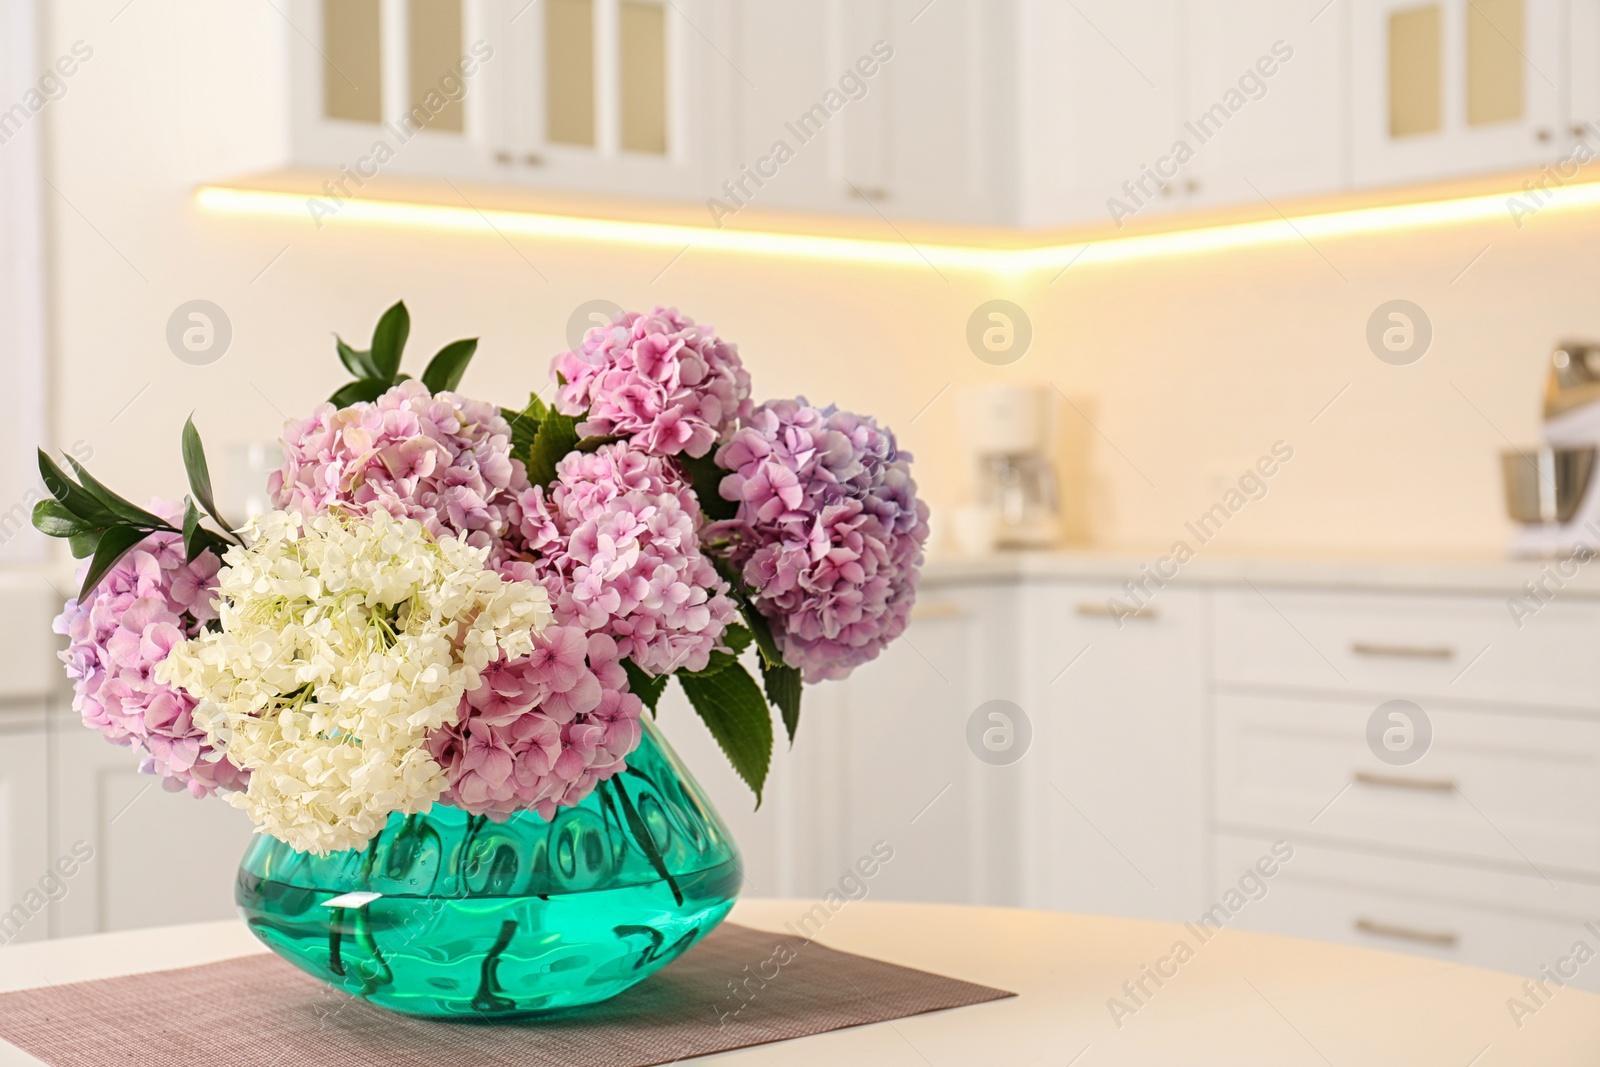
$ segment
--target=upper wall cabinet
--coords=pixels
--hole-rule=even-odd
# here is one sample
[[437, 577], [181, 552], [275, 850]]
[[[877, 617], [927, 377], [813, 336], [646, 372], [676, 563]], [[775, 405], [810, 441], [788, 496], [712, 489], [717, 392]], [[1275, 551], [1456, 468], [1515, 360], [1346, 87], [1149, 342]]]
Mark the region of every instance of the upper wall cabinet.
[[287, 162], [326, 174], [341, 197], [389, 172], [701, 204], [718, 226], [748, 207], [854, 216], [889, 231], [901, 220], [1032, 227], [1091, 225], [1113, 229], [1194, 208], [1272, 205], [1302, 197], [1560, 164], [1580, 140], [1600, 150], [1599, 0], [901, 0], [290, 0]]
[[1362, 0], [1352, 5], [1352, 174], [1356, 185], [1370, 186], [1508, 170], [1557, 161], [1566, 142], [1568, 100], [1566, 46], [1569, 5], [1567, 0]]
[[384, 172], [545, 185], [577, 191], [675, 197], [696, 196], [707, 186], [709, 121], [701, 102], [724, 89], [714, 48], [696, 27], [717, 28], [721, 5], [699, 0], [546, 0], [523, 4], [463, 0], [300, 0], [295, 28], [305, 41], [292, 41], [292, 154], [296, 163], [338, 167], [352, 188]]
[[1185, 9], [1187, 71], [1182, 139], [1195, 155], [1182, 169], [1186, 204], [1194, 206], [1253, 203], [1331, 192], [1348, 183], [1345, 48], [1349, 23], [1340, 6], [1327, 7], [1327, 0], [1188, 0]]
[[740, 85], [736, 161], [711, 194], [735, 209], [747, 204], [875, 217], [990, 223], [1008, 222], [1015, 113], [1009, 68], [1012, 4], [961, 0], [833, 0], [750, 0], [737, 6], [737, 68], [749, 77]]
[[1082, 222], [1120, 222], [1172, 212], [1182, 207], [1186, 175], [1164, 164], [1180, 137], [1183, 118], [1182, 45], [1182, 0], [1083, 0], [1070, 4], [1049, 0], [1024, 0], [1018, 36], [1022, 128], [1020, 222], [1028, 226], [1046, 226]]

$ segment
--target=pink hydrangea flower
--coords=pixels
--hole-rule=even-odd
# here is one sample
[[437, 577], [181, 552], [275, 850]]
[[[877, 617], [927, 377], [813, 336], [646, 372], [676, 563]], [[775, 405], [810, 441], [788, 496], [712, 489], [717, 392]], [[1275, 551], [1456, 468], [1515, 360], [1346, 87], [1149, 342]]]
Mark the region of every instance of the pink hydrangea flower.
[[738, 611], [712, 561], [701, 551], [698, 531], [704, 519], [692, 490], [669, 463], [624, 441], [602, 447], [592, 454], [572, 453], [557, 465], [557, 480], [547, 495], [543, 487], [533, 487], [521, 496], [522, 535], [535, 558], [528, 571], [549, 590], [556, 619], [613, 637], [622, 654], [651, 675], [703, 669]]
[[417, 519], [433, 536], [455, 535], [475, 547], [490, 549], [490, 564], [500, 564], [514, 548], [505, 542], [518, 528], [517, 496], [528, 486], [524, 464], [511, 457], [510, 428], [495, 406], [447, 392], [432, 395], [420, 382], [407, 380], [374, 401], [339, 409], [325, 402], [309, 418], [289, 424], [283, 436], [284, 466], [269, 476], [268, 488], [275, 508], [311, 515], [337, 510], [348, 515], [365, 515], [378, 507], [397, 517]]
[[[185, 692], [155, 681], [154, 672], [174, 645], [196, 634], [205, 623], [217, 617], [212, 602], [220, 562], [208, 552], [185, 564], [182, 540], [175, 534], [154, 534], [125, 556], [103, 578], [85, 601], [69, 600], [54, 622], [54, 631], [69, 637], [69, 647], [60, 654], [74, 683], [74, 706], [87, 724], [115, 743], [142, 752], [141, 771], [161, 776], [168, 791], [186, 790], [198, 799], [220, 790], [243, 790], [249, 777], [208, 745], [191, 718], [195, 703]], [[157, 502], [151, 509], [171, 519], [172, 509]]]
[[716, 455], [717, 465], [730, 472], [719, 485], [722, 498], [739, 503], [736, 518], [712, 527], [712, 534], [728, 534], [731, 554], [764, 617], [768, 618], [785, 661], [803, 672], [806, 682], [843, 678], [904, 631], [914, 599], [928, 531], [928, 508], [919, 498], [908, 467], [912, 456], [898, 449], [893, 435], [870, 419], [832, 408], [817, 409], [801, 398], [764, 403]]
[[587, 634], [581, 627], [552, 625], [536, 638], [532, 656], [497, 663], [484, 672], [481, 684], [462, 699], [458, 722], [429, 736], [429, 749], [446, 774], [449, 783], [442, 802], [499, 821], [516, 812], [531, 809], [550, 820], [558, 807], [574, 806], [588, 796], [597, 783], [621, 771], [640, 740], [641, 699], [630, 692], [616, 642], [604, 634]]
[[577, 427], [581, 436], [628, 436], [638, 447], [657, 454], [703, 457], [751, 411], [750, 380], [733, 345], [719, 339], [710, 326], [698, 325], [673, 309], [657, 308], [652, 314], [624, 313], [611, 326], [590, 328], [580, 349], [557, 356], [552, 369], [564, 380], [555, 405], [564, 415], [588, 415]]

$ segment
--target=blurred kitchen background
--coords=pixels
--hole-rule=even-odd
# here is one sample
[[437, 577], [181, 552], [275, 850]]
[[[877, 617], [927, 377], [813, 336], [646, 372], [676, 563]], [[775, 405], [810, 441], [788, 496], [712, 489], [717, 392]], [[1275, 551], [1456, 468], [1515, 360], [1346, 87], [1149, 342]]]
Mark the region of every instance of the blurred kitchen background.
[[[598, 310], [674, 305], [736, 342], [762, 396], [802, 395], [878, 416], [911, 452], [936, 528], [919, 607], [904, 640], [846, 682], [808, 691], [806, 720], [758, 812], [684, 703], [664, 705], [660, 721], [739, 834], [753, 896], [817, 896], [879, 839], [896, 848], [873, 895], [1195, 920], [1220, 903], [1226, 925], [1364, 944], [1536, 975], [1600, 916], [1600, 596], [1589, 525], [1600, 320], [1600, 0], [250, 0], [7, 0], [0, 12], [0, 554], [0, 916], [77, 840], [97, 853], [60, 900], [0, 941], [224, 917], [249, 827], [233, 808], [162, 793], [126, 753], [77, 725], [47, 625], [73, 580], [67, 558], [26, 527], [38, 441], [68, 451], [130, 497], [183, 495], [178, 429], [195, 411], [224, 497], [242, 511], [271, 466], [275, 435], [340, 381], [330, 334], [365, 338], [383, 307], [406, 300], [420, 351], [465, 335], [483, 338], [464, 392], [519, 403]], [[1231, 893], [1276, 840], [1295, 852], [1260, 892]]]

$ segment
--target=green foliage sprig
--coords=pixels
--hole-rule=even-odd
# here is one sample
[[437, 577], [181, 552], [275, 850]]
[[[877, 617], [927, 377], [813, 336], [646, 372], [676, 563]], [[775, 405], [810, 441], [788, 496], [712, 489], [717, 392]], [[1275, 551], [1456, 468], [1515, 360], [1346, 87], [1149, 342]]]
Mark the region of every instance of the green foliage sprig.
[[[345, 407], [358, 402], [370, 402], [411, 376], [399, 370], [410, 331], [410, 316], [404, 302], [400, 301], [388, 308], [379, 319], [368, 349], [356, 349], [335, 335], [336, 347], [341, 363], [357, 378], [334, 392], [328, 399], [337, 406]], [[456, 389], [477, 349], [478, 338], [468, 338], [449, 343], [433, 356], [420, 379], [432, 394]]]
[[[83, 600], [119, 560], [153, 533], [173, 533], [182, 537], [190, 563], [206, 550], [220, 557], [230, 544], [243, 544], [216, 506], [202, 442], [191, 417], [183, 427], [182, 450], [192, 495], [184, 496], [185, 509], [181, 528], [118, 495], [92, 476], [81, 463], [69, 456], [65, 457], [78, 479], [74, 480], [41, 449], [37, 452], [41, 477], [52, 498], [35, 504], [32, 519], [34, 527], [48, 536], [66, 539], [75, 558], [91, 558], [77, 599]], [[202, 508], [223, 531], [219, 532], [203, 527]]]

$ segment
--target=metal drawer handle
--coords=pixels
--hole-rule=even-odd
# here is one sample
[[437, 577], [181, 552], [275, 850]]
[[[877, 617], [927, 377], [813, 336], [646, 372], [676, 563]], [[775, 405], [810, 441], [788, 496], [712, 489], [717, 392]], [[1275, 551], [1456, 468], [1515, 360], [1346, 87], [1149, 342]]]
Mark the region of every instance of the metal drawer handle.
[[1456, 947], [1460, 941], [1460, 935], [1449, 931], [1431, 931], [1386, 923], [1364, 918], [1357, 918], [1354, 923], [1354, 927], [1357, 932], [1373, 936], [1427, 944], [1448, 948]]
[[1451, 660], [1455, 658], [1455, 649], [1450, 646], [1414, 646], [1359, 642], [1354, 642], [1351, 646], [1352, 653], [1358, 656], [1423, 660]]
[[1114, 608], [1110, 605], [1102, 602], [1087, 601], [1076, 604], [1076, 614], [1083, 617], [1155, 620], [1158, 616], [1157, 609], [1147, 606], [1122, 608]]
[[967, 616], [967, 610], [958, 603], [944, 601], [931, 602], [914, 604], [909, 617], [913, 621], [925, 621], [963, 618]]
[[1447, 779], [1417, 779], [1391, 775], [1367, 772], [1356, 772], [1353, 777], [1355, 783], [1368, 786], [1403, 789], [1426, 792], [1450, 793], [1456, 790], [1455, 782]]

